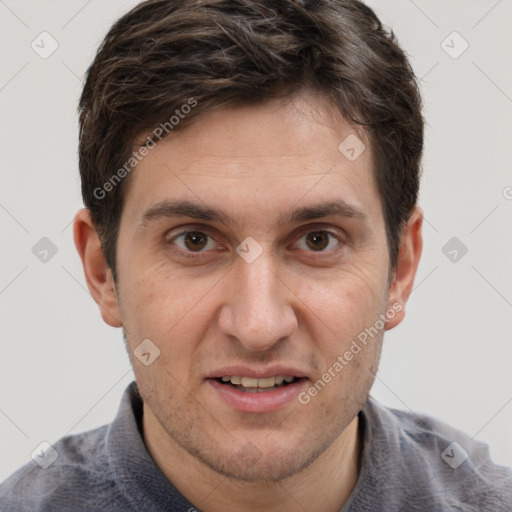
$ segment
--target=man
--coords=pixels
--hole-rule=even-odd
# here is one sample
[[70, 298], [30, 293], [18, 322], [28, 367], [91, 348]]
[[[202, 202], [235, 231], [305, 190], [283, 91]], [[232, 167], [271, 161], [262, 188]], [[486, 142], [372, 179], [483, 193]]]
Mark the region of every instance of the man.
[[27, 464], [4, 483], [0, 493], [0, 510], [206, 511], [510, 510], [512, 506], [512, 470], [494, 465], [485, 446], [437, 420], [384, 408], [369, 396], [378, 364], [384, 333], [402, 322], [422, 249], [422, 213], [416, 205], [423, 138], [421, 102], [412, 70], [398, 45], [369, 8], [355, 0], [290, 1], [151, 0], [136, 7], [112, 27], [89, 70], [80, 103], [80, 168], [85, 207], [75, 218], [74, 234], [89, 289], [108, 325], [122, 327], [136, 380], [126, 391], [113, 424], [56, 442], [46, 465]]

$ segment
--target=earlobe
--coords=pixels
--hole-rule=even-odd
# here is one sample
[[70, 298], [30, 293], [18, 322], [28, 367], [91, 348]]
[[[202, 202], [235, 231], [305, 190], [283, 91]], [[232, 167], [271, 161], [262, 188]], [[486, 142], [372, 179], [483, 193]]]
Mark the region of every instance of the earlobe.
[[389, 291], [388, 298], [388, 307], [396, 311], [396, 315], [386, 323], [386, 330], [392, 329], [402, 321], [405, 315], [405, 305], [412, 291], [415, 277], [421, 255], [423, 243], [422, 236], [422, 230], [423, 214], [420, 208], [416, 207], [411, 215], [407, 224], [404, 228], [401, 238], [397, 264]]
[[115, 285], [111, 270], [108, 266], [102, 249], [100, 241], [90, 216], [90, 211], [86, 209], [82, 209], [76, 215], [74, 221], [74, 242], [81, 259], [88, 288], [93, 298], [98, 305], [103, 319], [107, 324], [113, 327], [121, 327], [122, 323], [118, 303]]

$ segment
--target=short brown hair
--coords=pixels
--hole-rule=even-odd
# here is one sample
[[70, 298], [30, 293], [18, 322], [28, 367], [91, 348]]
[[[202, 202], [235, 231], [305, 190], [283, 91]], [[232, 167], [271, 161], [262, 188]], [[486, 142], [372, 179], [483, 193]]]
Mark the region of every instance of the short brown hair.
[[372, 10], [357, 0], [149, 0], [135, 7], [112, 26], [89, 69], [79, 105], [80, 117], [79, 162], [84, 202], [98, 231], [107, 262], [115, 276], [116, 246], [124, 195], [129, 179], [122, 179], [137, 162], [132, 161], [136, 138], [169, 120], [173, 113], [194, 99], [194, 107], [171, 128], [180, 130], [203, 112], [289, 96], [305, 87], [327, 95], [349, 122], [363, 127], [369, 137], [382, 204], [392, 268], [396, 265], [401, 232], [417, 201], [423, 140], [423, 122], [420, 96], [414, 74], [393, 33], [385, 29]]

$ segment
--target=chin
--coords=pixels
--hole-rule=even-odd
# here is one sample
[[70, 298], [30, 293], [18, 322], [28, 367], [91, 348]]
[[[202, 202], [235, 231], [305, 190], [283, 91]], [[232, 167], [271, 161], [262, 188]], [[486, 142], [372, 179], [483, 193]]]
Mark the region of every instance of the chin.
[[285, 448], [268, 447], [264, 454], [252, 442], [247, 442], [238, 451], [229, 453], [197, 452], [193, 454], [204, 464], [214, 471], [231, 479], [246, 482], [279, 482], [295, 475], [310, 465], [324, 452], [327, 447], [322, 447], [314, 451], [305, 452], [305, 445], [311, 449], [311, 445], [301, 443], [299, 447], [290, 445]]

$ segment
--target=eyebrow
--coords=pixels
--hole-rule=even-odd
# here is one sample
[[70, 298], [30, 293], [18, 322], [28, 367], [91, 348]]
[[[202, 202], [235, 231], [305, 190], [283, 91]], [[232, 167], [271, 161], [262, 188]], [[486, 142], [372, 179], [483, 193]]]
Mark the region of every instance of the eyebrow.
[[[223, 209], [218, 207], [212, 207], [186, 200], [179, 200], [177, 201], [162, 201], [146, 209], [141, 216], [140, 224], [143, 228], [153, 221], [182, 217], [188, 217], [194, 219], [212, 222], [219, 222], [231, 228], [236, 223], [235, 219]], [[280, 215], [278, 222], [280, 224], [301, 222], [331, 216], [336, 216], [354, 218], [361, 220], [366, 220], [367, 216], [362, 210], [348, 203], [342, 199], [330, 201], [303, 207], [295, 208], [285, 213]]]

